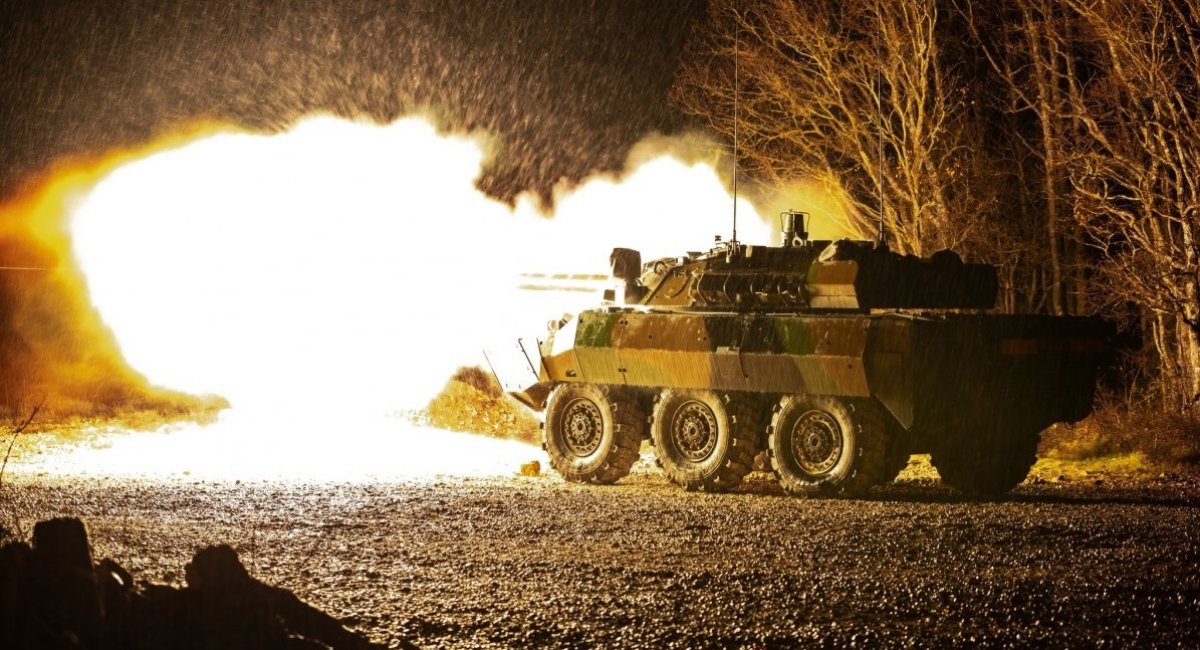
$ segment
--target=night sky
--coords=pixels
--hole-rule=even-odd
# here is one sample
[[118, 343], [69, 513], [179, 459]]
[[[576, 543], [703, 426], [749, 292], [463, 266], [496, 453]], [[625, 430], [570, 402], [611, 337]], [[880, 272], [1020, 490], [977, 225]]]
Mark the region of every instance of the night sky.
[[665, 100], [693, 20], [703, 16], [703, 0], [660, 3], [637, 0], [417, 0], [390, 2], [363, 0], [311, 0], [304, 2], [181, 0], [175, 2], [62, 0], [43, 3], [0, 0], [0, 198], [10, 194], [19, 182], [65, 156], [97, 154], [117, 147], [141, 145], [197, 120], [215, 120], [257, 130], [278, 131], [306, 114], [327, 113], [386, 122], [415, 111], [427, 111], [449, 130], [481, 129], [499, 136], [501, 148], [479, 184], [486, 191], [505, 200], [528, 188], [545, 195], [558, 179], [578, 180], [594, 172], [620, 169], [630, 146], [649, 133], [675, 133], [688, 124]]

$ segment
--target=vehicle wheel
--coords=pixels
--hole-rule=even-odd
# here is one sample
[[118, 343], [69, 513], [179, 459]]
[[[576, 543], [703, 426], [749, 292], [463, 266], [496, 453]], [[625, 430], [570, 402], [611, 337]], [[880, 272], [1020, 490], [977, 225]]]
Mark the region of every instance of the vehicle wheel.
[[943, 482], [969, 495], [990, 498], [1005, 494], [1024, 480], [1035, 462], [1041, 430], [1027, 426], [1012, 428], [1002, 425], [978, 426], [957, 438], [942, 440], [934, 450], [931, 459]]
[[749, 406], [705, 390], [667, 390], [655, 406], [652, 420], [651, 435], [660, 465], [668, 478], [688, 490], [725, 491], [737, 486], [750, 470], [755, 455], [758, 451], [759, 427]]
[[828, 494], [835, 495], [859, 495], [881, 482], [887, 470], [887, 429], [878, 406], [870, 400], [849, 401], [829, 396], [798, 395], [785, 398], [773, 419], [768, 441], [772, 467], [785, 492], [798, 495]]
[[644, 437], [645, 416], [635, 400], [600, 386], [587, 384], [560, 384], [551, 394], [547, 408], [544, 442], [552, 467], [568, 481], [610, 484], [627, 475], [638, 457], [641, 441]]

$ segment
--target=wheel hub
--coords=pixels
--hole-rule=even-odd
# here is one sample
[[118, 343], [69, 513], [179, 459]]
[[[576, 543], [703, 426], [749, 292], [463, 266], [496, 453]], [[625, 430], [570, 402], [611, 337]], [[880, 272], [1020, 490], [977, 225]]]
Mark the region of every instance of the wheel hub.
[[577, 398], [567, 405], [562, 418], [564, 442], [569, 452], [578, 457], [585, 457], [594, 453], [600, 446], [603, 435], [603, 420], [597, 405], [591, 401], [583, 398]]
[[792, 453], [802, 471], [812, 475], [825, 474], [838, 464], [842, 454], [843, 436], [840, 426], [832, 416], [822, 411], [813, 410], [801, 415], [793, 429], [791, 440]]
[[716, 445], [718, 434], [717, 419], [709, 407], [702, 403], [694, 400], [685, 403], [678, 408], [672, 420], [671, 432], [676, 448], [683, 457], [691, 461], [701, 461], [710, 456]]

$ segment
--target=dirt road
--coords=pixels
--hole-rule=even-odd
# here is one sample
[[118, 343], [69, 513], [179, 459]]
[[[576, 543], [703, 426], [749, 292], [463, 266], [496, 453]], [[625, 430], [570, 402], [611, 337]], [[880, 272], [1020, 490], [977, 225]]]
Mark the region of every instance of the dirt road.
[[232, 542], [256, 577], [291, 590], [383, 643], [404, 637], [427, 647], [788, 647], [818, 643], [844, 646], [1174, 646], [1192, 643], [1200, 613], [1200, 487], [1182, 478], [1135, 485], [1084, 483], [1024, 485], [1002, 503], [967, 503], [928, 479], [901, 480], [863, 501], [809, 500], [784, 497], [763, 474], [732, 495], [684, 494], [640, 462], [633, 477], [617, 487], [570, 486], [553, 477], [446, 478], [352, 484], [17, 476], [8, 493], [25, 520], [57, 514], [83, 516], [90, 526], [96, 557], [111, 556], [143, 579], [180, 583], [184, 563], [201, 544]]

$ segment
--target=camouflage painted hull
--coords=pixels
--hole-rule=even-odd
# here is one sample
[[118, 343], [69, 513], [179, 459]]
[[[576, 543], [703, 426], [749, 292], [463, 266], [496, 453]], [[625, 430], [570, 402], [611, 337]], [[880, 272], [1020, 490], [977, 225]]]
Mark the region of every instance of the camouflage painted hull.
[[994, 315], [998, 286], [996, 269], [943, 249], [925, 258], [892, 251], [885, 242], [808, 240], [804, 212], [781, 213], [781, 247], [718, 241], [712, 250], [642, 263], [639, 251], [617, 247], [610, 257], [613, 279], [624, 284], [605, 291], [603, 307], [550, 323], [546, 341], [517, 340], [529, 385], [506, 385], [513, 396], [536, 410], [545, 410], [544, 446], [556, 471], [570, 482], [610, 483], [629, 473], [642, 441], [649, 438], [664, 476], [685, 489], [721, 491], [736, 487], [757, 461], [768, 462], [783, 491], [798, 495], [858, 495], [898, 477], [913, 453], [927, 453], [944, 482], [967, 494], [997, 496], [1020, 484], [1035, 461], [1041, 431], [1052, 423], [1077, 421], [1090, 413], [1099, 368], [1108, 357], [1112, 328], [1097, 318]]
[[785, 395], [806, 394], [878, 399], [905, 430], [921, 433], [915, 440], [1000, 415], [1041, 427], [1057, 422], [1075, 422], [1090, 413], [1098, 368], [1106, 353], [1109, 327], [1097, 319], [965, 314], [747, 314], [649, 311], [617, 308], [586, 311], [568, 322], [541, 345], [540, 384], [518, 395], [536, 409], [551, 385], [567, 382], [642, 387], [654, 392], [664, 388], [687, 388]]

